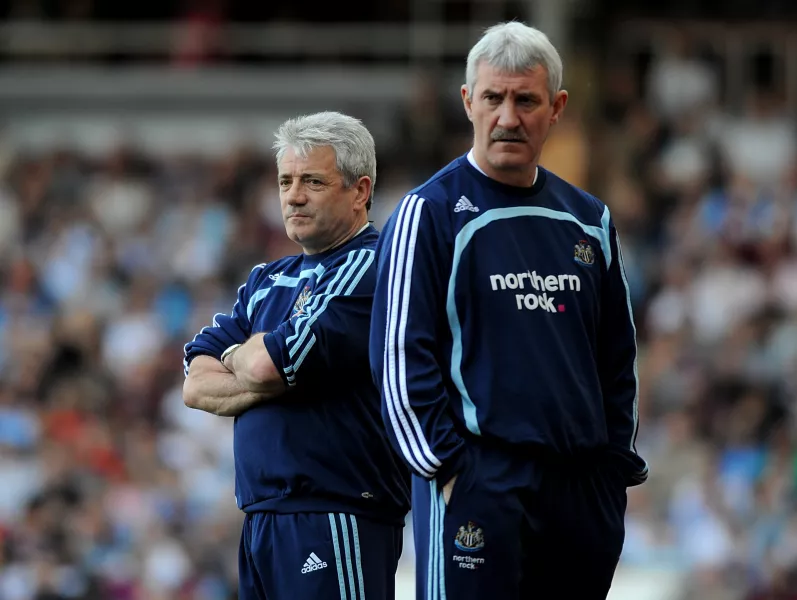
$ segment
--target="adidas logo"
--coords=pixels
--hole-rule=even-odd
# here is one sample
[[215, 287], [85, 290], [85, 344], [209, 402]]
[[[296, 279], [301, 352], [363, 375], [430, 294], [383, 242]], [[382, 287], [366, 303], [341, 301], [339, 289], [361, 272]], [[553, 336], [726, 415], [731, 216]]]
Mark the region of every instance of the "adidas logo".
[[313, 551], [305, 562], [301, 571], [303, 575], [304, 574], [324, 568], [328, 566], [326, 562], [319, 559], [317, 555]]
[[473, 212], [479, 212], [479, 208], [473, 205], [471, 201], [465, 196], [461, 196], [454, 208], [454, 212], [460, 212], [466, 210]]
[[276, 274], [271, 274], [270, 273], [269, 278], [274, 281], [278, 280], [283, 273], [283, 271], [280, 272]]

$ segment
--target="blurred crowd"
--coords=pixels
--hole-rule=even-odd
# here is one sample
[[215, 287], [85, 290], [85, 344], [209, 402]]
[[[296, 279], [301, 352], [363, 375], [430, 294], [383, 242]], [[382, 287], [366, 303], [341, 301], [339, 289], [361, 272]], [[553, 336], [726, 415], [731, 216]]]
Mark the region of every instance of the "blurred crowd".
[[[153, 156], [124, 145], [102, 156], [81, 155], [66, 147], [29, 155], [5, 144], [0, 152], [0, 500], [0, 600], [172, 600], [176, 599], [225, 600], [234, 598], [237, 579], [237, 552], [242, 516], [234, 504], [231, 420], [187, 409], [182, 401], [183, 346], [218, 312], [230, 312], [235, 292], [255, 264], [301, 250], [285, 236], [279, 204], [274, 158], [243, 146], [218, 159], [196, 154]], [[374, 219], [382, 223], [410, 184], [408, 177], [419, 165], [414, 161], [380, 169]]]
[[[232, 421], [185, 408], [182, 401], [182, 346], [218, 312], [229, 312], [237, 289], [253, 265], [298, 250], [283, 234], [273, 158], [243, 146], [222, 157], [144, 154], [125, 144], [101, 157], [82, 155], [67, 147], [29, 155], [5, 144], [0, 146], [0, 599], [5, 600], [233, 600], [241, 517], [233, 500]], [[641, 391], [639, 450], [652, 465], [650, 482], [630, 491], [623, 566], [669, 569], [687, 576], [686, 600], [797, 600], [797, 433], [794, 411], [797, 384], [797, 131], [778, 89], [762, 84], [749, 87], [743, 112], [730, 112], [722, 101], [721, 78], [716, 63], [676, 40], [642, 71], [621, 60], [609, 63], [597, 114], [575, 110], [550, 139], [542, 163], [608, 202], [621, 235], [639, 334]], [[428, 84], [419, 83], [418, 101], [396, 120], [398, 145], [381, 151], [373, 218], [379, 227], [405, 192], [469, 146], [468, 129], [453, 89], [446, 105]], [[413, 562], [409, 527], [404, 564]]]
[[640, 336], [641, 426], [638, 448], [652, 464], [649, 483], [630, 492], [624, 563], [655, 567], [668, 566], [688, 572], [688, 600], [753, 600], [797, 598], [797, 444], [794, 414], [797, 397], [797, 136], [793, 113], [764, 63], [745, 90], [741, 110], [731, 111], [724, 99], [722, 64], [689, 40], [675, 36], [641, 73], [630, 61], [615, 61], [608, 70], [594, 165], [602, 174], [600, 193], [610, 205], [622, 238]]
[[252, 264], [282, 251], [271, 217], [264, 217], [261, 197], [276, 187], [271, 163], [242, 151], [214, 163], [198, 157], [145, 158], [130, 150], [122, 148], [97, 161], [61, 149], [34, 156], [6, 155], [0, 203], [0, 254], [3, 258], [0, 310], [0, 594], [2, 600], [57, 599], [229, 599], [236, 579], [237, 543], [241, 520], [232, 497], [231, 421], [184, 408], [181, 395], [182, 346], [217, 312], [230, 312], [230, 294]]

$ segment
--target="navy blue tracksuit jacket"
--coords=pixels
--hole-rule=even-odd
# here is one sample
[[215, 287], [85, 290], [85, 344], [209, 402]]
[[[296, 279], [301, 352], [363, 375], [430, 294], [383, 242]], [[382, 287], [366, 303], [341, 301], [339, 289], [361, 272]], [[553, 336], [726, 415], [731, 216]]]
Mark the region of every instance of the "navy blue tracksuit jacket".
[[[623, 547], [626, 488], [647, 479], [647, 465], [634, 449], [638, 425], [637, 351], [633, 318], [618, 236], [607, 206], [541, 167], [531, 188], [513, 187], [491, 179], [466, 155], [458, 158], [404, 198], [384, 228], [377, 250], [378, 273], [371, 329], [372, 374], [382, 391], [382, 413], [391, 441], [413, 472], [413, 515], [417, 564], [416, 596], [419, 600], [503, 598], [604, 600]], [[456, 474], [452, 494], [447, 500], [442, 487]]]
[[377, 252], [380, 272], [374, 304], [371, 340], [372, 370], [383, 394], [383, 414], [391, 440], [417, 476], [445, 483], [466, 461], [463, 434], [516, 446], [538, 445], [565, 454], [609, 445], [622, 464], [630, 486], [645, 481], [648, 467], [635, 451], [638, 417], [637, 353], [633, 318], [617, 233], [606, 205], [540, 167], [532, 190], [503, 185], [479, 173], [463, 155], [403, 200], [383, 231]]
[[409, 485], [406, 470], [386, 439], [380, 413], [380, 398], [369, 372], [368, 335], [375, 274], [374, 249], [379, 236], [371, 225], [347, 243], [323, 254], [291, 256], [255, 267], [239, 291], [231, 314], [218, 314], [185, 348], [185, 368], [199, 354], [218, 358], [228, 346], [246, 341], [253, 333], [266, 332], [265, 345], [290, 389], [285, 398], [258, 405], [237, 417], [234, 424], [235, 494], [238, 507], [246, 513], [264, 511], [279, 513], [315, 512], [353, 514], [401, 526], [409, 509]]

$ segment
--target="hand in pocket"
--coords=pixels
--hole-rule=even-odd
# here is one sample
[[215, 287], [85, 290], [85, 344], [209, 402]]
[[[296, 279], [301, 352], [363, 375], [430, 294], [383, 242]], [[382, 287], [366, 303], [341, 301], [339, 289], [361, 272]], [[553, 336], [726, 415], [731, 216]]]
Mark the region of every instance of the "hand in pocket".
[[449, 503], [449, 502], [454, 486], [456, 480], [458, 475], [454, 475], [443, 487], [442, 494], [443, 492], [443, 497], [446, 507]]

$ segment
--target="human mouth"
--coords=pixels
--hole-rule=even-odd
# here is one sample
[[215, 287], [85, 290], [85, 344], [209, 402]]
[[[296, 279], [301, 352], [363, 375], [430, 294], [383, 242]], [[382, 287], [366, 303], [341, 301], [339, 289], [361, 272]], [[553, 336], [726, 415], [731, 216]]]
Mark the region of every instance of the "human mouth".
[[526, 143], [527, 139], [524, 134], [517, 130], [508, 130], [504, 128], [498, 127], [490, 133], [492, 142], [513, 143]]

